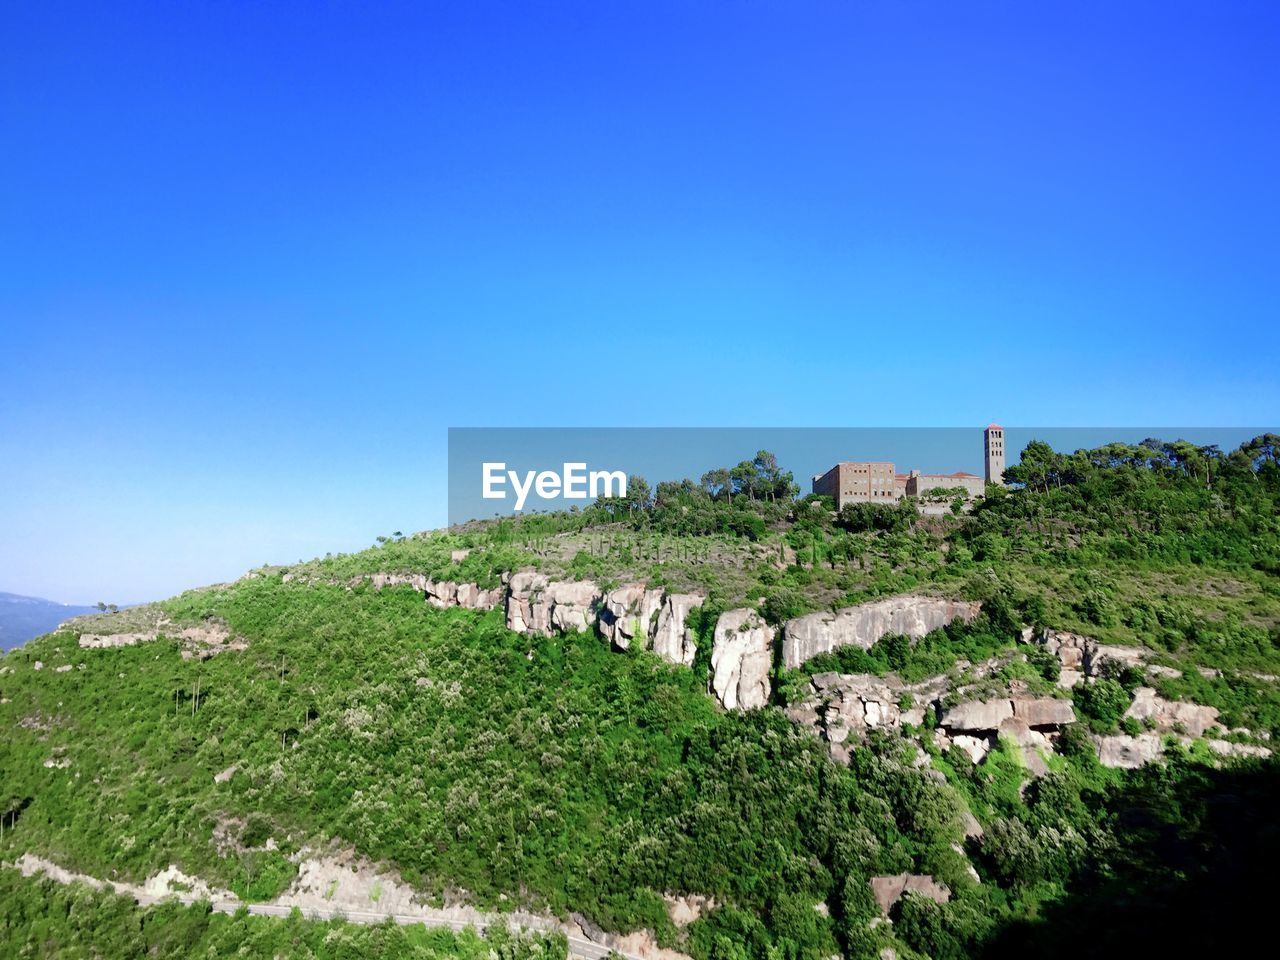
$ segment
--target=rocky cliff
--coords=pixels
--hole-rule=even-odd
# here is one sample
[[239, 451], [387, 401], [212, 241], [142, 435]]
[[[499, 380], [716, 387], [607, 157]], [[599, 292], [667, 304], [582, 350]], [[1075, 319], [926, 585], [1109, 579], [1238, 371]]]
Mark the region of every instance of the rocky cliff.
[[721, 614], [716, 624], [711, 663], [711, 691], [726, 709], [752, 709], [767, 705], [771, 691], [769, 676], [772, 664], [772, 652], [775, 633], [753, 609], [734, 609]]
[[979, 611], [981, 603], [913, 595], [892, 597], [839, 610], [834, 613], [820, 612], [793, 619], [784, 624], [782, 658], [784, 667], [795, 669], [813, 657], [844, 646], [856, 646], [867, 650], [886, 635], [903, 635], [918, 639], [959, 619], [970, 621]]
[[549, 581], [544, 575], [528, 570], [510, 575], [506, 600], [507, 627], [513, 631], [549, 635], [553, 633], [585, 632], [596, 624], [603, 604], [603, 595], [594, 581]]
[[703, 604], [705, 598], [695, 594], [666, 594], [658, 611], [652, 642], [652, 651], [674, 663], [692, 666], [696, 655], [696, 638], [691, 630], [685, 626], [688, 614]]
[[[816, 730], [840, 760], [870, 727], [922, 726], [927, 710], [938, 718], [933, 738], [940, 749], [959, 748], [978, 764], [1003, 736], [1018, 746], [1029, 769], [1039, 776], [1061, 728], [1077, 720], [1069, 699], [1026, 696], [1012, 689], [1006, 697], [966, 698], [943, 676], [908, 685], [893, 677], [822, 673], [812, 676], [808, 695], [787, 709], [792, 718]], [[636, 582], [603, 591], [594, 581], [554, 581], [529, 569], [506, 576], [503, 586], [485, 589], [471, 583], [437, 582], [418, 574], [379, 573], [352, 579], [347, 586], [368, 582], [376, 589], [404, 584], [422, 592], [426, 602], [438, 608], [505, 609], [507, 627], [515, 632], [548, 635], [597, 629], [616, 649], [647, 648], [672, 663], [693, 666], [698, 641], [685, 619], [706, 600], [698, 594], [671, 594]], [[979, 612], [980, 603], [905, 594], [829, 613], [816, 613], [787, 621], [782, 632], [783, 665], [794, 668], [820, 653], [851, 645], [866, 649], [891, 633], [919, 638], [958, 619], [970, 620]], [[740, 608], [720, 614], [712, 639], [709, 691], [725, 709], [749, 710], [768, 705], [776, 634], [754, 609]], [[1161, 757], [1166, 736], [1186, 742], [1220, 730], [1215, 708], [1161, 698], [1152, 687], [1139, 687], [1126, 715], [1149, 728], [1139, 736], [1116, 735], [1093, 738], [1103, 766], [1136, 767]], [[1068, 688], [1102, 675], [1107, 664], [1138, 668], [1157, 678], [1173, 671], [1148, 662], [1153, 650], [1102, 644], [1092, 638], [1063, 631], [1025, 629], [1021, 640], [1040, 645], [1061, 662], [1059, 685]], [[154, 634], [86, 635], [79, 640], [82, 647], [125, 645], [153, 638]], [[1228, 755], [1268, 755], [1268, 749], [1216, 739], [1208, 742], [1215, 752]], [[189, 627], [184, 636], [213, 651], [222, 645]], [[987, 674], [999, 665], [997, 660], [969, 666], [971, 680]]]
[[586, 631], [594, 627], [619, 650], [638, 645], [674, 663], [692, 666], [696, 652], [696, 637], [684, 624], [689, 613], [702, 605], [706, 598], [695, 594], [670, 593], [638, 583], [603, 591], [594, 581], [553, 581], [538, 572], [525, 570], [510, 574], [501, 587], [483, 588], [473, 583], [437, 582], [419, 574], [379, 573], [354, 578], [345, 584], [350, 588], [366, 582], [378, 589], [405, 584], [423, 593], [426, 603], [441, 609], [456, 607], [475, 610], [504, 609], [507, 627], [515, 632], [544, 635]]
[[[928, 714], [938, 719], [932, 741], [944, 752], [955, 746], [965, 752], [974, 763], [979, 763], [1003, 736], [1020, 748], [1028, 769], [1037, 776], [1049, 770], [1045, 758], [1053, 751], [1053, 742], [1063, 726], [1076, 721], [1071, 701], [1053, 697], [1036, 697], [1012, 688], [1008, 696], [964, 699], [965, 687], [956, 690], [952, 678], [943, 674], [908, 685], [894, 675], [819, 673], [810, 678], [811, 694], [788, 708], [787, 713], [798, 722], [811, 727], [829, 744], [833, 757], [846, 761], [850, 748], [872, 728], [895, 729], [908, 725], [921, 729]], [[1003, 665], [1003, 657], [969, 667], [970, 676], [976, 679], [996, 671]]]
[[606, 592], [600, 600], [598, 620], [601, 632], [616, 649], [628, 649], [633, 642], [639, 641], [642, 647], [648, 646], [649, 638], [654, 634], [656, 627], [655, 620], [663, 604], [664, 594], [662, 590], [647, 589], [644, 584], [632, 584]]
[[1037, 643], [1050, 653], [1057, 657], [1062, 667], [1058, 684], [1069, 689], [1084, 679], [1098, 677], [1107, 661], [1122, 667], [1141, 667], [1152, 652], [1144, 648], [1102, 644], [1092, 638], [1064, 631], [1046, 630], [1038, 634], [1031, 627], [1024, 629], [1022, 638], [1025, 643]]

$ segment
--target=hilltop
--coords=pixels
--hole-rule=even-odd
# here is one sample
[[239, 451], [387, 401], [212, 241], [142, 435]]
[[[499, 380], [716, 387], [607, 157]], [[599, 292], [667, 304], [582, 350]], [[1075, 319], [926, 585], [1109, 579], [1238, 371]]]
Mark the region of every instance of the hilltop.
[[[252, 571], [240, 580], [130, 610], [78, 618], [0, 661], [2, 858], [180, 895], [378, 912], [383, 897], [427, 923], [440, 911], [551, 934], [518, 950], [555, 952], [588, 940], [638, 956], [827, 958], [893, 952], [948, 957], [1027, 951], [1060, 956], [1162, 942], [1151, 917], [1201, 916], [1195, 937], [1236, 921], [1261, 855], [1278, 851], [1267, 808], [1276, 799], [1271, 740], [1280, 733], [1280, 479], [1274, 436], [1225, 452], [1157, 441], [1066, 453], [1035, 444], [973, 508], [923, 515], [913, 500], [882, 507], [801, 496], [765, 455], [723, 471], [729, 482], [629, 483], [629, 494], [578, 511], [472, 523], [445, 531], [386, 537], [368, 551]], [[226, 944], [225, 923], [205, 916], [191, 942]], [[29, 912], [29, 882], [7, 871], [5, 882]], [[439, 956], [463, 956], [466, 946], [441, 942]], [[1111, 910], [1118, 888], [1138, 907]], [[127, 922], [154, 929], [155, 912]], [[1091, 917], [1087, 937], [1071, 917]]]

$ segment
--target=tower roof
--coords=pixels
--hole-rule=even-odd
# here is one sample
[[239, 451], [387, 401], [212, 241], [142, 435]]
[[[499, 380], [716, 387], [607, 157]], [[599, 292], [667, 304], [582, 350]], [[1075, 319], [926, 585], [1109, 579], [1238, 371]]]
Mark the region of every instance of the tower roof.
[[989, 424], [986, 428], [986, 430], [993, 430], [991, 429], [1003, 430], [1002, 426], [994, 422]]

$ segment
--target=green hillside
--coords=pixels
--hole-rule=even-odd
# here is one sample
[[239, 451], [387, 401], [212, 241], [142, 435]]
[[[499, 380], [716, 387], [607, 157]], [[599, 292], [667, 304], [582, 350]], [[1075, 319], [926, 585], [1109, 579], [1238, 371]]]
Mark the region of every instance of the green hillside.
[[[1224, 757], [1172, 735], [1163, 761], [1130, 771], [1102, 767], [1086, 735], [1140, 731], [1124, 713], [1143, 683], [1167, 699], [1217, 707], [1225, 741], [1265, 751], [1280, 729], [1280, 485], [1276, 437], [1266, 436], [1229, 453], [1158, 441], [1063, 454], [1034, 443], [1008, 477], [1019, 485], [940, 516], [921, 516], [917, 504], [845, 507], [796, 494], [791, 479], [764, 455], [693, 481], [631, 485], [631, 497], [568, 513], [501, 520], [408, 537], [390, 536], [365, 552], [258, 570], [236, 583], [191, 591], [159, 605], [85, 618], [3, 657], [0, 678], [0, 861], [31, 854], [84, 875], [138, 884], [169, 866], [246, 901], [269, 901], [291, 889], [305, 861], [349, 855], [386, 869], [430, 903], [579, 920], [607, 931], [651, 930], [657, 943], [700, 959], [870, 957], [889, 946], [902, 956], [962, 957], [1030, 951], [1105, 955], [1154, 917], [1213, 909], [1197, 932], [1248, 929], [1243, 891], [1278, 839], [1263, 815], [1278, 799], [1273, 759]], [[1052, 691], [1058, 667], [1020, 641], [1027, 625], [1148, 649], [1152, 673], [1102, 675], [1066, 692], [1082, 721], [1061, 733], [1048, 775], [1034, 779], [1004, 739], [977, 765], [933, 746], [932, 723], [866, 736], [844, 762], [782, 710], [816, 671], [965, 680], [966, 663], [1004, 658], [991, 684]], [[4, 869], [4, 943], [16, 955], [134, 956], [214, 955], [255, 936], [292, 956], [341, 956], [330, 923], [223, 917], [172, 904], [143, 910], [107, 895], [44, 890]], [[719, 611], [754, 604], [769, 623], [908, 591], [983, 601], [977, 622], [942, 629], [914, 644], [888, 637], [870, 650], [842, 650], [773, 677], [773, 705], [744, 713], [722, 710], [706, 692], [712, 630]], [[508, 631], [502, 610], [433, 609], [411, 585], [374, 586], [367, 573], [416, 574], [497, 589], [508, 572], [531, 568], [555, 578], [698, 592], [708, 599], [690, 621], [699, 645], [692, 669], [640, 649], [614, 650], [596, 633], [537, 636]], [[346, 949], [390, 956], [480, 956], [479, 940], [375, 928], [350, 932]], [[870, 876], [929, 874], [952, 892], [947, 903], [907, 894], [880, 924]], [[79, 903], [124, 947], [95, 948]], [[81, 636], [135, 633], [139, 643], [83, 648]], [[563, 946], [501, 943], [502, 956], [539, 956]], [[696, 919], [675, 916], [675, 898], [696, 898]], [[37, 922], [46, 948], [19, 954]], [[1084, 915], [1097, 933], [1083, 938], [1069, 918]], [[48, 951], [49, 940], [80, 944], [66, 955]], [[1129, 909], [1108, 909], [1122, 888]]]

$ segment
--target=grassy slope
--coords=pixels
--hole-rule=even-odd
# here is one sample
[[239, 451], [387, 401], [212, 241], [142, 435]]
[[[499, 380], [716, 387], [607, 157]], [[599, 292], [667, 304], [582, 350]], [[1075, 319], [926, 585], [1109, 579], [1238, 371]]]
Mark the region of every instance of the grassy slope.
[[[348, 590], [337, 584], [369, 571], [411, 571], [492, 585], [502, 570], [532, 563], [552, 575], [701, 587], [721, 606], [760, 598], [775, 617], [912, 587], [984, 598], [1027, 620], [1112, 641], [1154, 645], [1188, 674], [1159, 684], [1168, 692], [1220, 706], [1227, 722], [1280, 733], [1278, 685], [1250, 673], [1280, 674], [1275, 510], [1261, 486], [1222, 496], [1189, 486], [1101, 474], [1076, 488], [1002, 498], [967, 518], [948, 518], [893, 532], [849, 532], [827, 522], [773, 523], [750, 544], [732, 537], [678, 537], [567, 516], [474, 527], [464, 533], [393, 540], [374, 550], [291, 567], [310, 582], [283, 583], [278, 568], [237, 584], [188, 593], [160, 606], [182, 624], [215, 616], [250, 641], [248, 651], [186, 662], [171, 641], [115, 650], [80, 651], [72, 634], [49, 636], [6, 658], [0, 721], [11, 734], [0, 760], [8, 810], [24, 808], [2, 851], [36, 850], [84, 872], [140, 878], [170, 862], [252, 897], [268, 897], [288, 882], [293, 868], [284, 856], [305, 844], [336, 839], [397, 867], [436, 896], [458, 887], [480, 904], [582, 909], [610, 928], [651, 925], [670, 939], [659, 891], [705, 893], [731, 904], [694, 929], [689, 950], [706, 957], [718, 937], [755, 946], [788, 938], [807, 957], [830, 952], [832, 930], [855, 931], [869, 873], [923, 870], [944, 877], [958, 892], [944, 916], [903, 922], [904, 935], [935, 946], [954, 929], [976, 943], [1003, 917], [1034, 915], [1037, 903], [1061, 897], [1063, 879], [1121, 841], [1106, 825], [1128, 776], [1098, 769], [1086, 752], [1069, 755], [1047, 787], [1020, 798], [1016, 757], [972, 770], [940, 756], [934, 761], [976, 808], [1011, 825], [984, 842], [977, 861], [987, 883], [971, 885], [950, 845], [956, 837], [954, 796], [899, 760], [893, 743], [858, 752], [851, 770], [840, 769], [774, 710], [745, 716], [715, 712], [697, 675], [641, 653], [614, 654], [596, 637], [528, 639], [503, 630], [499, 614], [431, 611], [411, 589]], [[282, 848], [221, 855], [210, 840], [218, 825], [253, 847], [270, 834]], [[917, 655], [919, 669], [945, 668], [948, 645], [933, 642]], [[967, 644], [984, 654], [1012, 641], [985, 636]], [[235, 763], [241, 771], [224, 785], [212, 774]], [[821, 900], [832, 906], [832, 925], [811, 909]], [[1195, 666], [1221, 668], [1223, 676], [1203, 677]]]
[[[340, 839], [396, 866], [428, 892], [460, 887], [481, 903], [500, 906], [503, 893], [555, 910], [584, 909], [608, 926], [664, 925], [660, 890], [692, 891], [733, 900], [764, 913], [785, 889], [810, 907], [833, 894], [832, 851], [838, 832], [867, 832], [866, 866], [912, 868], [916, 846], [882, 823], [862, 828], [861, 793], [816, 743], [773, 711], [749, 716], [716, 712], [693, 673], [646, 654], [614, 655], [598, 638], [531, 639], [509, 633], [494, 615], [433, 611], [412, 590], [305, 586], [263, 577], [178, 598], [164, 606], [181, 621], [217, 616], [250, 640], [249, 650], [203, 661], [181, 659], [178, 644], [164, 641], [110, 650], [79, 650], [69, 634], [49, 636], [9, 660], [0, 721], [12, 734], [0, 762], [7, 791], [30, 802], [4, 843], [6, 857], [31, 848], [83, 873], [138, 879], [171, 862], [250, 897], [270, 897], [293, 872], [284, 857], [305, 842]], [[210, 839], [219, 822], [272, 835], [282, 849], [221, 858]], [[225, 784], [214, 784], [213, 774], [235, 763], [241, 771]], [[50, 756], [71, 762], [65, 770], [42, 765]], [[53, 673], [62, 663], [85, 664], [85, 669]]]

